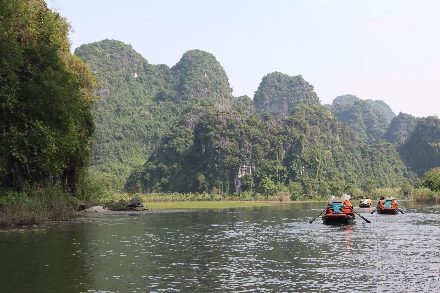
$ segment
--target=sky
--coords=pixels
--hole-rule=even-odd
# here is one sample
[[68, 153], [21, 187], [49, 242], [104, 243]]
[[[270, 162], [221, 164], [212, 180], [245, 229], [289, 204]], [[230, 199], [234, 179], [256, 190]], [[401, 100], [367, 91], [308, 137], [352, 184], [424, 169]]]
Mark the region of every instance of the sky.
[[341, 95], [352, 94], [362, 99], [381, 100], [388, 104], [395, 113], [403, 112], [419, 117], [440, 115], [440, 1], [434, 0], [225, 0], [45, 0], [49, 8], [57, 11], [72, 25], [70, 36], [73, 50], [79, 46], [107, 39], [118, 40], [130, 45], [151, 64], [175, 65], [187, 50], [199, 49], [213, 54], [226, 71], [234, 96], [248, 95], [252, 98], [264, 76], [275, 71], [293, 76], [300, 75], [313, 86], [322, 104], [331, 104], [334, 98]]

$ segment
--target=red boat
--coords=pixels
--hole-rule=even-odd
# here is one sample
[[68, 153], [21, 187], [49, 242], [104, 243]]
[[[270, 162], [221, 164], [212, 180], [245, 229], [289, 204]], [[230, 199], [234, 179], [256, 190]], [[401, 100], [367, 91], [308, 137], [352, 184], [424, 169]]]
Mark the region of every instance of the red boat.
[[359, 207], [362, 208], [369, 208], [371, 207], [373, 203], [371, 199], [369, 198], [363, 198], [361, 199], [360, 200]]
[[334, 197], [330, 198], [326, 209], [326, 213], [323, 217], [323, 224], [349, 224], [353, 223], [355, 219], [355, 215], [353, 211], [353, 206], [349, 200], [350, 196], [344, 193], [340, 198]]
[[399, 212], [398, 205], [394, 197], [388, 197], [383, 200], [380, 200], [379, 204], [377, 207], [377, 213], [380, 214], [396, 214]]

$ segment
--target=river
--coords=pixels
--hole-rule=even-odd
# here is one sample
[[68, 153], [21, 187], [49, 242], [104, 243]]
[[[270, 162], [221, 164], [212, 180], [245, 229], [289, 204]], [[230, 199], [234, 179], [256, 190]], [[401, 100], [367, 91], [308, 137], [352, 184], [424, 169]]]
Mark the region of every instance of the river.
[[312, 224], [308, 223], [323, 210], [325, 203], [291, 203], [265, 207], [194, 210], [150, 211], [143, 213], [86, 216], [70, 223], [47, 223], [42, 226], [0, 229], [0, 292], [46, 293], [55, 292], [228, 292], [440, 292], [440, 208], [401, 201], [404, 214], [392, 215], [371, 214], [371, 209], [357, 209], [359, 213], [372, 223], [367, 223], [357, 215], [355, 224], [347, 226], [327, 226], [318, 218]]

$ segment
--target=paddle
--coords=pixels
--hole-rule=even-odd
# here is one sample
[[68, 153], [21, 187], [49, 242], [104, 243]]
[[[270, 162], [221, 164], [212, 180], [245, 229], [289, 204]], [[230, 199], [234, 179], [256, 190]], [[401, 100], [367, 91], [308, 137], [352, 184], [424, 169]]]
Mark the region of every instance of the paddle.
[[377, 210], [378, 206], [376, 206], [376, 208], [370, 213], [372, 214]]
[[327, 208], [323, 210], [320, 214], [310, 221], [308, 222], [311, 223], [317, 218], [320, 216], [321, 216], [321, 214], [325, 211], [326, 211]]
[[398, 206], [400, 205], [397, 204], [396, 209], [403, 214], [405, 213], [397, 207]]
[[350, 208], [353, 212], [359, 216], [368, 223], [372, 223], [367, 219], [365, 218], [361, 215], [355, 211], [354, 212], [353, 208]]

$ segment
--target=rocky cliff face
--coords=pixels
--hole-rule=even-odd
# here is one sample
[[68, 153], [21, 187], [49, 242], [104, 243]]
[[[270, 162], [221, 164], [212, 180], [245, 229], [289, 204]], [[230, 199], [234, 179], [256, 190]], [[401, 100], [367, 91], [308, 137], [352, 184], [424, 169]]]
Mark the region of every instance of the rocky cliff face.
[[403, 113], [399, 113], [399, 115], [392, 119], [390, 124], [387, 130], [384, 135], [384, 138], [389, 142], [401, 144], [405, 143], [414, 129], [417, 123], [418, 119], [412, 115]]
[[255, 107], [258, 113], [261, 114], [266, 112], [275, 117], [286, 117], [290, 115], [294, 107], [300, 105], [320, 105], [320, 101], [315, 92], [313, 86], [308, 83], [301, 75], [295, 76], [291, 76], [278, 72], [274, 72], [264, 76], [254, 96]]

